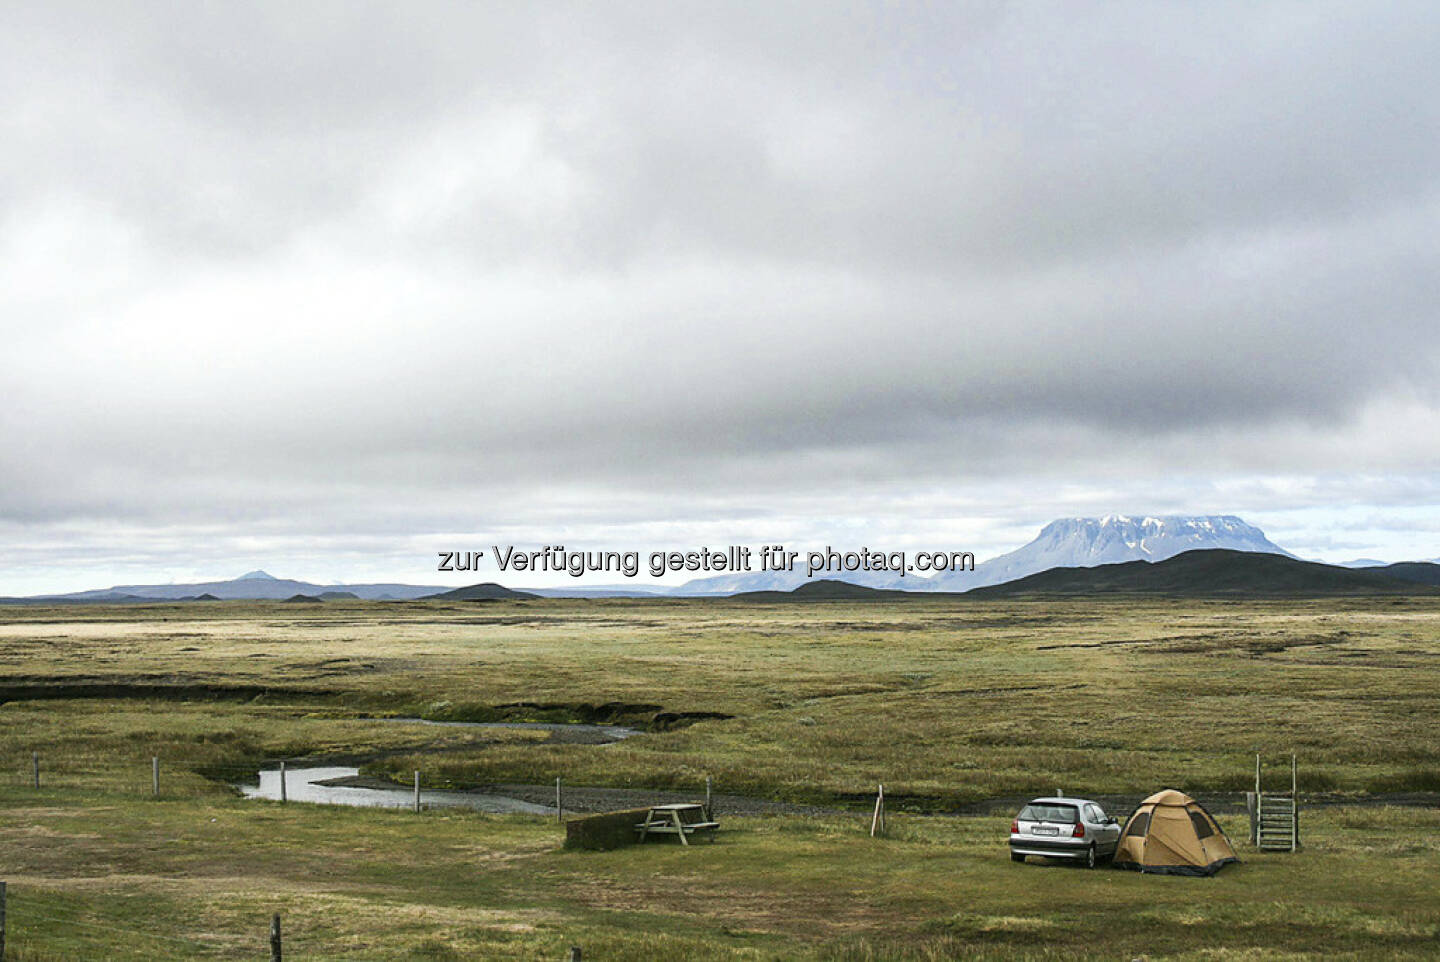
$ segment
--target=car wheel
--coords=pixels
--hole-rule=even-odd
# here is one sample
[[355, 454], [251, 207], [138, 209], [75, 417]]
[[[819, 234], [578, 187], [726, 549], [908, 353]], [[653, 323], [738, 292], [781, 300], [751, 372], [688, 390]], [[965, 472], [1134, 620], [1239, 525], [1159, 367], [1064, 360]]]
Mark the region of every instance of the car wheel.
[[1023, 863], [1025, 860], [1025, 855], [1018, 853], [1012, 852], [1010, 856], [1012, 861], [1012, 862]]
[[1088, 869], [1095, 869], [1097, 860], [1096, 845], [1092, 844], [1086, 849], [1085, 866]]

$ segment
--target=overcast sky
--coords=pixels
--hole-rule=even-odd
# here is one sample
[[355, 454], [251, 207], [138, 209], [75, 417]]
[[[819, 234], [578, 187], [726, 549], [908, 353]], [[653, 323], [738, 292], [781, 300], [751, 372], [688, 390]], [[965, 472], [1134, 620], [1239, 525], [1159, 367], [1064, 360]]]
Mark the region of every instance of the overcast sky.
[[236, 575], [253, 566], [312, 581], [469, 582], [435, 574], [436, 551], [504, 544], [648, 548], [761, 543], [973, 550], [981, 559], [1020, 545], [1054, 516], [1117, 513], [1237, 513], [1302, 557], [1402, 559], [1440, 556], [1440, 5], [1432, 3], [683, 4], [11, 3], [0, 41], [0, 595]]

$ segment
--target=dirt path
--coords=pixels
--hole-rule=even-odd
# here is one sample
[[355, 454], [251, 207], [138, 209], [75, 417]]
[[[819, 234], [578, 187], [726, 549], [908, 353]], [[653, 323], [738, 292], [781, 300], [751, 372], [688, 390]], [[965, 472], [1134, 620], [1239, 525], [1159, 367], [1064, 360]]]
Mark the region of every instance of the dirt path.
[[[563, 787], [563, 806], [567, 812], [584, 813], [614, 811], [658, 804], [703, 802], [705, 792], [638, 789]], [[844, 810], [812, 805], [803, 805], [716, 793], [712, 798], [712, 809], [717, 814], [740, 815], [793, 814], [813, 816], [839, 814]], [[484, 793], [516, 798], [539, 804], [554, 805], [555, 793], [554, 786], [506, 784], [485, 786]]]
[[[656, 804], [703, 802], [705, 793], [662, 790], [570, 787], [563, 787], [563, 806], [567, 813], [584, 814], [622, 810]], [[712, 808], [716, 813], [734, 815], [793, 814], [817, 816], [843, 813], [841, 809], [795, 804], [731, 795], [712, 795]], [[494, 784], [472, 789], [475, 794], [506, 797], [549, 807], [553, 813], [555, 785]], [[375, 776], [358, 775], [325, 780], [316, 784], [337, 787], [362, 788], [393, 791], [407, 787]]]
[[[565, 812], [588, 813], [614, 811], [656, 804], [703, 801], [704, 792], [633, 788], [562, 787]], [[728, 794], [714, 794], [711, 803], [716, 813], [735, 815], [761, 815], [780, 814], [820, 816], [861, 813], [865, 806], [847, 808], [789, 803]], [[1302, 812], [1305, 807], [1331, 807], [1346, 806], [1375, 807], [1394, 806], [1440, 808], [1440, 793], [1397, 793], [1361, 796], [1301, 794]], [[1019, 796], [989, 799], [945, 810], [908, 805], [904, 796], [892, 796], [886, 798], [891, 812], [905, 812], [914, 806], [929, 815], [956, 816], [1014, 815], [1030, 798]], [[554, 808], [555, 785], [493, 784], [474, 789], [477, 793], [507, 797]], [[1206, 795], [1199, 799], [1212, 814], [1232, 816], [1246, 814], [1244, 792]], [[1126, 818], [1145, 796], [1100, 795], [1088, 797], [1120, 820]], [[393, 789], [398, 786], [382, 779], [360, 776], [333, 782], [350, 786]]]

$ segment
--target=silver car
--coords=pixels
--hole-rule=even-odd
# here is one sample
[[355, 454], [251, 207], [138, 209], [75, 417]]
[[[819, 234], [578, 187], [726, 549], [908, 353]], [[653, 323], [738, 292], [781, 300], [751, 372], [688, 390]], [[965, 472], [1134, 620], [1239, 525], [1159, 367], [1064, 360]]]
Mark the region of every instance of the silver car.
[[1023, 862], [1027, 856], [1080, 860], [1090, 869], [1101, 859], [1114, 857], [1122, 829], [1115, 819], [1107, 815], [1099, 804], [1087, 799], [1058, 796], [1032, 799], [1011, 823], [1009, 843], [1012, 861]]

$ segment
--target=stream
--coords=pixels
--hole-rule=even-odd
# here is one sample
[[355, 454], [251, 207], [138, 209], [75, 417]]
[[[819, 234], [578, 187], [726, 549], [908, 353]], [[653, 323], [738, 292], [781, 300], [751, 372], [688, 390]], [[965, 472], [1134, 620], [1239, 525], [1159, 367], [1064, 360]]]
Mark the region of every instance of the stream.
[[[286, 768], [285, 794], [288, 801], [368, 807], [408, 808], [414, 805], [414, 790], [401, 788], [375, 788], [325, 784], [333, 781], [357, 777], [360, 771], [354, 767], [329, 766], [325, 767]], [[493, 813], [553, 814], [556, 809], [513, 798], [468, 792], [422, 789], [420, 795], [421, 806], [433, 808], [466, 808]], [[240, 786], [246, 798], [279, 800], [281, 772], [277, 769], [259, 771], [259, 785]]]
[[[284, 793], [287, 801], [367, 807], [413, 807], [414, 790], [399, 786], [383, 788], [334, 783], [357, 778], [360, 771], [355, 767], [314, 765], [305, 767], [286, 767]], [[538, 730], [552, 733], [552, 740], [603, 746], [640, 734], [638, 729], [609, 725], [513, 722], [480, 723], [432, 721], [416, 718], [380, 718], [373, 721], [482, 729]], [[432, 808], [465, 808], [492, 813], [554, 814], [556, 808], [506, 796], [421, 788], [420, 805]], [[259, 785], [237, 785], [247, 799], [281, 800], [281, 773], [279, 769], [263, 769], [258, 772]]]

